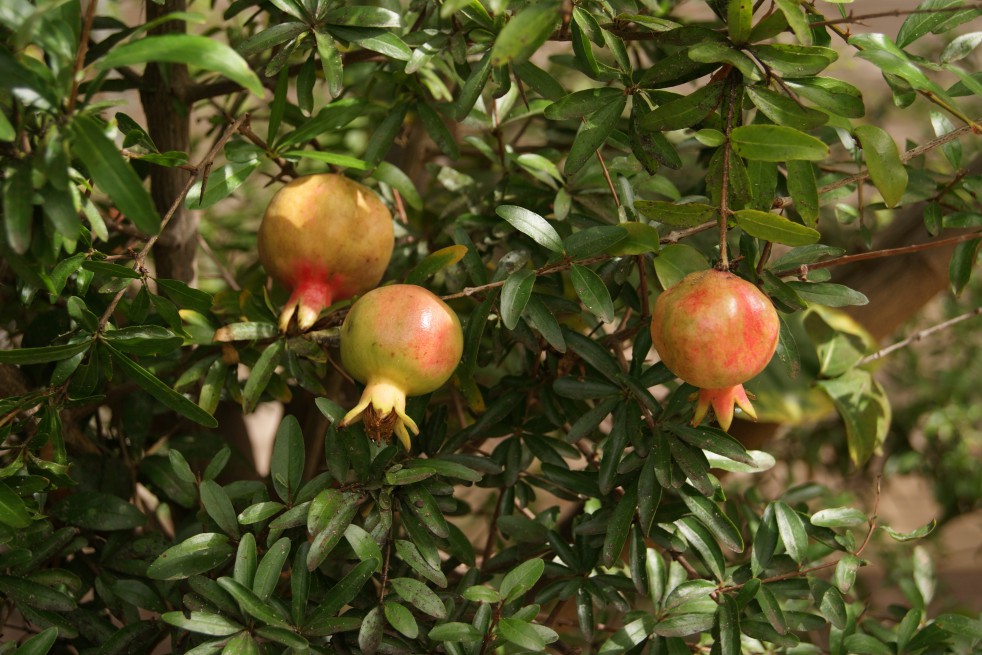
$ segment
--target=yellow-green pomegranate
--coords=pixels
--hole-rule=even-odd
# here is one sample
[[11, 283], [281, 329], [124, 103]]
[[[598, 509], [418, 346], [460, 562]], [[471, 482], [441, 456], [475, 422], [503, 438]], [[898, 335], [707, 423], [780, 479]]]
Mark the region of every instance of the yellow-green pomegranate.
[[463, 336], [459, 320], [455, 312], [433, 293], [417, 285], [397, 284], [374, 289], [357, 300], [348, 312], [341, 329], [341, 360], [344, 367], [356, 380], [366, 385], [360, 401], [342, 420], [341, 427], [364, 419], [368, 434], [377, 441], [389, 438], [394, 431], [408, 451], [411, 446], [409, 432], [419, 434], [418, 425], [405, 413], [406, 397], [429, 393], [444, 385], [456, 368], [463, 353]]
[[780, 325], [777, 313], [767, 296], [751, 283], [731, 273], [717, 270], [707, 270], [690, 274], [660, 295], [652, 312], [651, 333], [653, 344], [666, 366], [682, 380], [700, 388], [693, 426], [705, 417], [711, 405], [721, 428], [729, 430], [736, 404], [752, 419], [757, 416], [742, 384], [761, 372], [769, 362], [777, 347]]
[[310, 329], [321, 311], [333, 303], [373, 289], [382, 278], [393, 252], [394, 238], [391, 214], [375, 193], [366, 187], [341, 175], [317, 174], [297, 178], [278, 191], [268, 205], [258, 232], [259, 258], [269, 275], [292, 292], [280, 315], [279, 328], [285, 333], [294, 315], [301, 330]]

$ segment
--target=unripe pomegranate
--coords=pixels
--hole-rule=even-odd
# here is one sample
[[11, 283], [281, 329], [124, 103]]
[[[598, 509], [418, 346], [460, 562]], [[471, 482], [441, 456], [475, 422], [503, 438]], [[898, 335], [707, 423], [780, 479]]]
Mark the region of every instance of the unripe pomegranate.
[[366, 386], [360, 401], [342, 420], [341, 427], [364, 419], [368, 433], [377, 441], [389, 438], [393, 430], [408, 451], [411, 446], [409, 432], [419, 434], [418, 426], [405, 412], [406, 396], [421, 395], [434, 391], [444, 384], [454, 372], [463, 353], [463, 335], [458, 316], [441, 299], [426, 289], [415, 285], [397, 284], [374, 289], [356, 301], [346, 316], [341, 329], [341, 358], [343, 366], [354, 378]]
[[341, 175], [317, 174], [297, 178], [278, 191], [268, 205], [258, 232], [258, 256], [268, 274], [293, 292], [279, 317], [280, 329], [285, 333], [295, 312], [300, 330], [306, 330], [313, 325], [321, 311], [333, 303], [373, 289], [382, 278], [394, 248], [394, 238], [391, 214], [375, 193], [366, 187]]
[[689, 274], [658, 297], [652, 314], [651, 333], [653, 343], [666, 366], [682, 380], [700, 388], [693, 426], [702, 421], [711, 405], [721, 428], [729, 430], [736, 404], [749, 416], [756, 419], [756, 414], [742, 384], [760, 373], [766, 366], [775, 352], [778, 341], [780, 325], [777, 313], [767, 296], [751, 283], [731, 273], [717, 270], [706, 270]]

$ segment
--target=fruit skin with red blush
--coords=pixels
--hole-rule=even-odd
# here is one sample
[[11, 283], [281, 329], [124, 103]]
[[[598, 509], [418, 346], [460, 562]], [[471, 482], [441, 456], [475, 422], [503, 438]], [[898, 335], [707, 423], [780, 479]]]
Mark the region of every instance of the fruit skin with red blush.
[[370, 189], [342, 175], [316, 174], [297, 178], [280, 189], [272, 198], [266, 210], [258, 232], [259, 259], [270, 276], [292, 292], [281, 313], [279, 323], [281, 331], [286, 332], [294, 315], [301, 330], [310, 329], [321, 311], [336, 302], [373, 289], [383, 277], [394, 247], [394, 235], [391, 214], [376, 194]]
[[735, 404], [753, 419], [757, 416], [742, 385], [765, 369], [776, 349], [780, 330], [780, 322], [773, 304], [755, 285], [729, 272], [712, 269], [689, 274], [658, 297], [652, 313], [651, 332], [653, 344], [666, 366], [682, 380], [701, 389], [693, 424], [699, 424], [711, 405], [721, 428], [730, 429]]
[[409, 432], [419, 434], [418, 425], [405, 413], [406, 397], [429, 393], [441, 387], [453, 374], [463, 353], [463, 336], [460, 322], [455, 312], [431, 291], [415, 285], [397, 284], [374, 289], [358, 299], [351, 308], [342, 324], [340, 342], [342, 364], [351, 376], [366, 386], [360, 401], [342, 420], [341, 427], [364, 419], [368, 434], [377, 441], [389, 438], [393, 430], [408, 451], [411, 446]]

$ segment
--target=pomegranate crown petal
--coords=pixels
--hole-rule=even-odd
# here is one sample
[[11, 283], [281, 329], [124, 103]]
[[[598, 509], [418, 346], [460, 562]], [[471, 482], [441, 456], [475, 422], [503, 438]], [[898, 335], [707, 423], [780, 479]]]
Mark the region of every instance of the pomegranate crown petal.
[[346, 427], [368, 417], [372, 420], [365, 421], [369, 436], [378, 442], [389, 438], [393, 431], [407, 451], [411, 449], [410, 430], [414, 436], [419, 434], [419, 428], [413, 419], [405, 413], [406, 393], [396, 385], [385, 381], [374, 381], [367, 385], [357, 405], [346, 414], [340, 423], [340, 427]]

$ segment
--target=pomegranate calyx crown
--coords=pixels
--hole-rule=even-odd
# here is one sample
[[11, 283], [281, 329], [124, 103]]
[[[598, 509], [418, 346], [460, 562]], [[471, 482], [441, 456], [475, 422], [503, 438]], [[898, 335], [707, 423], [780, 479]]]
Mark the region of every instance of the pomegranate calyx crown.
[[411, 449], [410, 431], [415, 435], [419, 435], [419, 428], [413, 419], [405, 413], [406, 393], [396, 385], [387, 381], [376, 380], [368, 383], [357, 405], [346, 414], [340, 423], [340, 427], [345, 427], [364, 419], [371, 419], [365, 421], [369, 436], [377, 442], [389, 439], [393, 431], [407, 451]]

